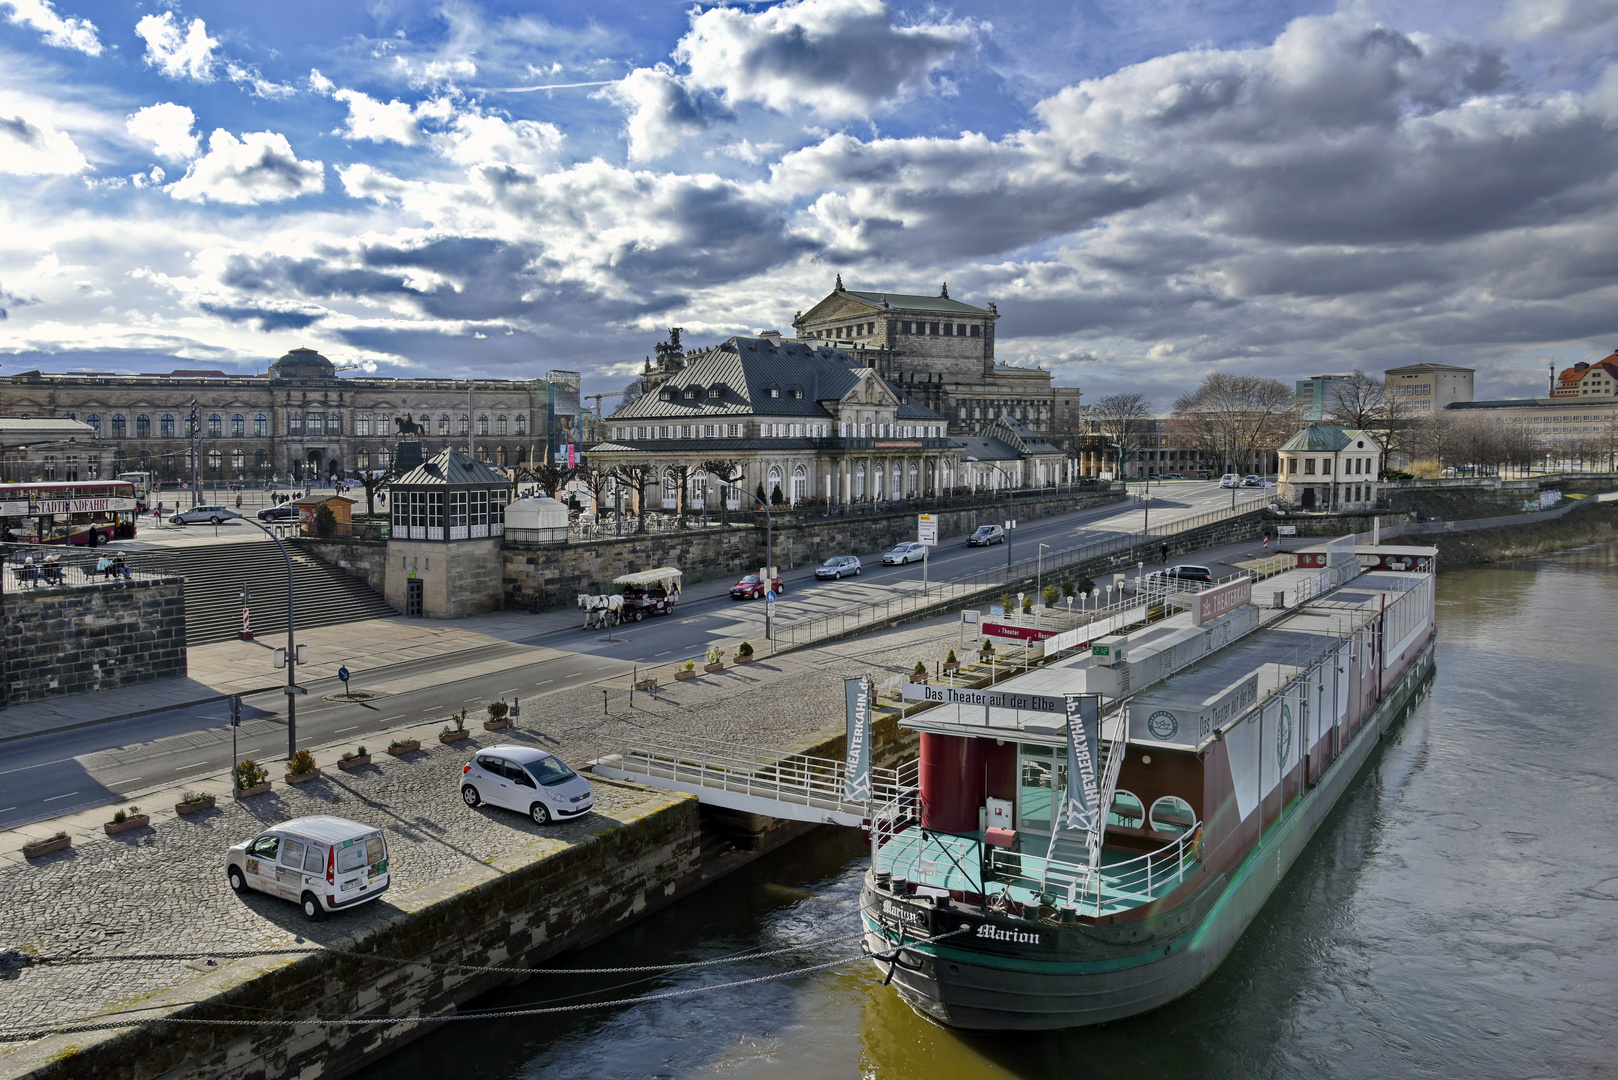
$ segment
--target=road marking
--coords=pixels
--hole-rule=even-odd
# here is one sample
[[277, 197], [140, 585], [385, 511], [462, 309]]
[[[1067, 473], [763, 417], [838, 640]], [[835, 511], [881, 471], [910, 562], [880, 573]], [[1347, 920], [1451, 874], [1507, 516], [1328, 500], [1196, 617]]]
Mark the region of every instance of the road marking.
[[403, 718], [405, 714], [401, 714], [394, 716], [385, 718], [379, 722], [384, 723]]
[[69, 793], [47, 798], [43, 800], [44, 802], [55, 801], [77, 795], [80, 793], [76, 791]]
[[193, 763], [185, 766], [176, 767], [175, 771], [185, 771], [197, 768], [205, 767], [209, 764], [206, 762], [201, 762], [197, 763]]
[[64, 758], [28, 766], [8, 770], [0, 771], [0, 775], [5, 775], [13, 773], [54, 764], [62, 763], [75, 760], [74, 758]]
[[674, 651], [672, 650], [665, 650], [665, 651], [654, 654], [656, 656], [661, 656], [668, 655]]
[[343, 733], [343, 732], [357, 729], [360, 725], [352, 725], [347, 727], [336, 729], [334, 733]]
[[130, 778], [126, 778], [116, 783], [129, 784], [144, 778], [140, 776]]
[[538, 685], [545, 685], [555, 681], [554, 679], [546, 679], [535, 684]]

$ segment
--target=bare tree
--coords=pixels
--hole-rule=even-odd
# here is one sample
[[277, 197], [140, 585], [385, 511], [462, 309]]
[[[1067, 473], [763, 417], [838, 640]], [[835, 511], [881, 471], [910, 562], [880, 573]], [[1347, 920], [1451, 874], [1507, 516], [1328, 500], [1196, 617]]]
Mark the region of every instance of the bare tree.
[[637, 377], [629, 382], [620, 393], [620, 402], [618, 411], [639, 399], [643, 394], [641, 380]]
[[1410, 407], [1407, 401], [1388, 391], [1385, 380], [1356, 369], [1346, 379], [1334, 384], [1331, 399], [1325, 403], [1324, 416], [1328, 422], [1348, 428], [1368, 431], [1379, 442], [1388, 456], [1403, 450], [1402, 441], [1409, 426]]
[[701, 470], [720, 483], [721, 504], [720, 509], [721, 526], [727, 524], [728, 499], [723, 485], [737, 483], [745, 477], [745, 471], [737, 460], [730, 459], [709, 459], [701, 463]]
[[1099, 399], [1089, 410], [1090, 417], [1096, 427], [1119, 448], [1120, 474], [1116, 479], [1123, 481], [1122, 464], [1132, 459], [1142, 445], [1153, 403], [1139, 392], [1122, 392]]
[[533, 464], [518, 469], [519, 479], [530, 480], [534, 482], [544, 496], [557, 499], [560, 491], [575, 474], [576, 470], [548, 462]]
[[1196, 391], [1177, 398], [1174, 411], [1183, 435], [1205, 452], [1206, 459], [1222, 461], [1226, 472], [1242, 472], [1258, 451], [1276, 448], [1300, 426], [1295, 390], [1280, 381], [1257, 376], [1213, 373], [1206, 377]]
[[599, 517], [602, 507], [606, 489], [610, 478], [608, 472], [599, 468], [589, 466], [585, 466], [577, 470], [576, 475], [583, 483], [589, 492], [592, 500], [593, 508], [592, 512]]
[[644, 462], [622, 462], [612, 465], [608, 471], [609, 476], [631, 492], [633, 508], [637, 516], [637, 532], [643, 532], [645, 528], [645, 488], [652, 478], [654, 471], [651, 465]]
[[376, 493], [390, 483], [399, 475], [391, 460], [388, 468], [380, 470], [358, 470], [356, 475], [366, 494], [367, 515], [375, 515], [375, 499]]

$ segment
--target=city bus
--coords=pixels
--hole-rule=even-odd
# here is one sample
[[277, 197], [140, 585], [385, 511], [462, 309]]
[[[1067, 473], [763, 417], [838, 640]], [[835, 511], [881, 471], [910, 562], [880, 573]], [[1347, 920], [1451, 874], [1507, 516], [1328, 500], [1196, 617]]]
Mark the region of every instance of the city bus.
[[152, 504], [151, 496], [157, 485], [154, 474], [148, 471], [120, 472], [117, 479], [121, 481], [127, 481], [134, 485], [134, 497], [136, 501], [138, 510], [143, 513], [149, 510]]
[[93, 545], [135, 537], [138, 512], [135, 484], [122, 480], [0, 484], [0, 540], [20, 543]]

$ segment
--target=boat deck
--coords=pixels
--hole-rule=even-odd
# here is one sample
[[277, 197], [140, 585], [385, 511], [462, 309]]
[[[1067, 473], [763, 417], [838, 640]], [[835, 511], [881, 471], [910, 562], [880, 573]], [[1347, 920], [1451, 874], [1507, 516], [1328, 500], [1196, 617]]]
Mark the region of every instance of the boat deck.
[[1071, 881], [1083, 915], [1112, 915], [1162, 898], [1194, 874], [1200, 865], [1188, 836], [1153, 855], [1143, 856], [1103, 848], [1100, 867], [1093, 880], [1087, 868], [1031, 854], [991, 848], [990, 878], [986, 888], [982, 876], [983, 841], [979, 835], [937, 833], [914, 826], [886, 841], [875, 856], [875, 869], [921, 886], [983, 896], [1000, 896], [1029, 907], [1053, 896], [1065, 902]]

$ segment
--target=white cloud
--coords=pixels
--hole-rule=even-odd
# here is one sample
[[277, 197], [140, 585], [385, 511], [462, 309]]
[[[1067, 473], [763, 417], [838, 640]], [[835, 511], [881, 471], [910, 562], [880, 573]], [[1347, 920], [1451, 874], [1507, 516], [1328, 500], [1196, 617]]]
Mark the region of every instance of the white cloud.
[[603, 91], [603, 95], [626, 110], [630, 160], [635, 161], [652, 160], [671, 152], [687, 137], [704, 129], [706, 122], [679, 78], [665, 64], [652, 68], [637, 68], [622, 80]]
[[421, 144], [424, 140], [417, 109], [396, 99], [384, 104], [359, 91], [344, 89], [333, 92], [332, 97], [348, 106], [348, 114], [344, 127], [337, 132], [346, 138], [382, 142], [393, 142], [408, 146]]
[[145, 107], [128, 117], [126, 127], [131, 135], [149, 145], [157, 156], [169, 161], [184, 161], [196, 156], [199, 145], [198, 135], [192, 130], [195, 118], [191, 108], [173, 103], [160, 103]]
[[69, 134], [57, 130], [46, 121], [33, 121], [21, 115], [10, 116], [0, 115], [0, 172], [22, 175], [64, 175], [77, 173], [89, 169], [89, 164]]
[[135, 31], [147, 44], [145, 61], [172, 79], [187, 78], [205, 82], [214, 79], [215, 49], [220, 42], [208, 36], [204, 20], [196, 18], [183, 30], [171, 11], [165, 11], [160, 15], [144, 15], [136, 25]]
[[540, 172], [552, 167], [563, 141], [562, 132], [552, 124], [527, 120], [508, 121], [498, 116], [463, 113], [456, 116], [451, 129], [432, 136], [431, 140], [436, 150], [445, 158], [460, 165], [470, 166], [488, 163], [504, 163]]
[[1618, 4], [1611, 0], [1511, 0], [1501, 19], [1501, 30], [1520, 39], [1533, 40], [1556, 36], [1585, 34], [1605, 27], [1618, 19]]
[[42, 33], [47, 44], [57, 47], [72, 49], [93, 56], [101, 55], [103, 47], [99, 40], [96, 26], [88, 20], [80, 17], [65, 17], [58, 14], [50, 0], [0, 0], [0, 9], [9, 9], [9, 22], [28, 26]]
[[207, 201], [235, 204], [251, 204], [279, 201], [322, 191], [325, 187], [323, 162], [298, 160], [284, 135], [269, 131], [246, 133], [239, 139], [223, 129], [217, 129], [210, 135], [208, 153], [191, 164], [183, 178], [164, 188], [173, 198], [200, 202]]
[[805, 106], [827, 117], [864, 116], [925, 91], [933, 72], [970, 47], [976, 28], [969, 22], [936, 22], [897, 27], [884, 0], [797, 0], [755, 12], [729, 7], [713, 7], [692, 17], [691, 28], [675, 48], [674, 57], [689, 68], [688, 85], [720, 94], [728, 104], [755, 103], [783, 113]]
[[331, 95], [335, 89], [335, 84], [317, 69], [312, 69], [308, 78], [308, 84], [311, 91], [324, 95]]
[[264, 78], [256, 66], [246, 66], [233, 62], [227, 62], [225, 67], [226, 75], [232, 82], [246, 87], [253, 96], [272, 99], [283, 99], [293, 96], [297, 91], [296, 87], [289, 84], [277, 83]]

